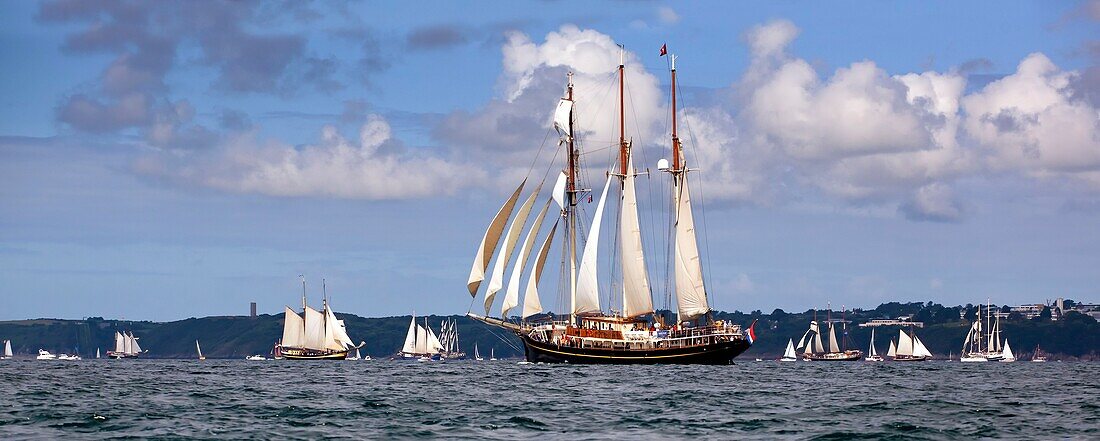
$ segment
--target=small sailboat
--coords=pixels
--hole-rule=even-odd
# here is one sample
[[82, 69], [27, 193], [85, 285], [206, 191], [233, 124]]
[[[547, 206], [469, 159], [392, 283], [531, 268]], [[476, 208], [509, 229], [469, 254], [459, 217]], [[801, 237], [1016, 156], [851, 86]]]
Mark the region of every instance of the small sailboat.
[[874, 343], [874, 338], [875, 328], [872, 327], [871, 331], [871, 337], [869, 346], [868, 355], [864, 360], [871, 362], [880, 362], [884, 360], [883, 356], [878, 355]]
[[474, 360], [477, 361], [482, 361], [485, 359], [480, 355], [477, 344], [475, 342]]
[[892, 358], [895, 357], [897, 352], [895, 342], [891, 339], [887, 354], [887, 356]]
[[70, 361], [75, 361], [82, 360], [81, 356], [77, 354], [69, 354], [63, 353], [58, 355], [57, 356], [57, 360]]
[[793, 342], [793, 339], [789, 339], [788, 344], [782, 357], [779, 361], [786, 362], [793, 361], [797, 361], [797, 356]]
[[37, 360], [56, 360], [57, 356], [44, 349], [39, 349], [38, 353]]
[[491, 350], [490, 361], [495, 361], [497, 360], [495, 356], [494, 350], [492, 347]]
[[206, 359], [206, 357], [202, 354], [200, 345], [198, 340], [195, 341], [196, 344], [196, 348], [198, 356], [198, 360], [202, 361]]
[[356, 348], [354, 354], [355, 355], [350, 355], [345, 359], [347, 360], [351, 360], [355, 361], [362, 360], [361, 354], [360, 353], [359, 348]]
[[101, 353], [100, 348], [97, 348], [96, 354], [95, 358], [97, 359], [101, 359]]
[[263, 355], [259, 354], [256, 354], [245, 357], [246, 360], [251, 361], [264, 361], [268, 359]]
[[4, 354], [0, 355], [0, 360], [11, 359], [13, 356], [13, 354], [10, 340], [4, 340], [4, 346], [3, 353]]
[[1031, 362], [1047, 362], [1047, 355], [1043, 353], [1038, 344], [1032, 357]]
[[999, 361], [1006, 362], [1014, 362], [1017, 360], [1010, 346], [1007, 337], [1003, 343], [1002, 357]]
[[427, 323], [427, 318], [425, 317], [423, 326], [416, 323], [416, 318], [414, 314], [411, 320], [404, 344], [400, 352], [400, 358], [406, 360], [420, 360], [418, 361], [442, 360], [445, 349], [443, 345]]

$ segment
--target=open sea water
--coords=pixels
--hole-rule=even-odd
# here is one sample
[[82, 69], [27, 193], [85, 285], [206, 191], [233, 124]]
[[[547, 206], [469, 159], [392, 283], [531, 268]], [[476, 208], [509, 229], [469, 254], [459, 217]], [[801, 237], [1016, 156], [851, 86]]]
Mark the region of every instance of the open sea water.
[[961, 363], [957, 362], [885, 363], [759, 362], [741, 358], [733, 366], [621, 366], [521, 365], [515, 360], [486, 361], [402, 362], [385, 360], [314, 362], [222, 360], [87, 360], [74, 362], [23, 360], [0, 361], [0, 439], [83, 438], [415, 438], [430, 437], [496, 439], [546, 437], [559, 439], [636, 438], [646, 439], [712, 436], [723, 438], [880, 439], [1043, 438], [1100, 440], [1100, 363]]

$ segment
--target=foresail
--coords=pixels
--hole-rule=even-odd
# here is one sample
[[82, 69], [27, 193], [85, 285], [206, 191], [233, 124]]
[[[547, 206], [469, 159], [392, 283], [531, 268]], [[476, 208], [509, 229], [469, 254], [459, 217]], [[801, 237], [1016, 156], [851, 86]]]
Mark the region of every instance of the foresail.
[[637, 202], [635, 187], [635, 177], [633, 173], [632, 154], [628, 160], [628, 170], [623, 179], [623, 188], [621, 206], [620, 232], [623, 282], [623, 316], [632, 317], [653, 312], [652, 298], [644, 256], [641, 231], [638, 215]]
[[682, 173], [679, 178], [679, 184], [676, 188], [677, 195], [676, 200], [675, 251], [674, 263], [675, 271], [675, 283], [678, 305], [679, 321], [686, 321], [692, 320], [710, 311], [703, 282], [702, 269], [698, 249], [693, 216], [686, 173]]
[[507, 317], [508, 311], [519, 305], [519, 288], [521, 276], [533, 247], [534, 243], [552, 201], [547, 200], [543, 208], [534, 220], [521, 246], [519, 255], [514, 265], [503, 302], [501, 312], [501, 317]]
[[913, 349], [913, 343], [911, 338], [906, 334], [904, 330], [899, 330], [899, 337], [897, 350], [897, 354], [900, 355], [910, 356], [914, 354]]
[[521, 233], [526, 223], [532, 207], [541, 189], [541, 184], [526, 200], [521, 206], [505, 235], [501, 253], [496, 260], [484, 301], [486, 315], [488, 315], [494, 300], [496, 294], [503, 286], [504, 270], [512, 255]]
[[601, 194], [585, 245], [577, 278], [576, 299], [573, 313], [580, 314], [600, 312], [597, 270], [598, 260], [599, 237], [606, 198], [612, 177], [608, 176]]
[[416, 319], [415, 314], [411, 320], [404, 343], [402, 348], [402, 352], [411, 354], [416, 352], [416, 334], [417, 330]]
[[532, 276], [528, 278], [528, 283], [525, 291], [522, 317], [526, 318], [539, 313], [543, 310], [537, 288], [548, 253], [559, 222], [555, 223], [539, 250], [534, 266], [534, 272]]
[[472, 297], [476, 297], [478, 289], [485, 276], [485, 272], [491, 259], [513, 209], [526, 181], [526, 178], [497, 212], [484, 235], [474, 259], [468, 283], [468, 289]]

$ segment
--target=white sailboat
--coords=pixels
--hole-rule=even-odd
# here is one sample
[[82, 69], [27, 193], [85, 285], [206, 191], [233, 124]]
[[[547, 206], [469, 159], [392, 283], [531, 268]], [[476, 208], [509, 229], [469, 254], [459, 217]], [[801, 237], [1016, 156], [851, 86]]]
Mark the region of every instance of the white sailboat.
[[101, 359], [101, 353], [100, 348], [97, 348], [96, 354], [95, 358], [97, 359]]
[[960, 357], [960, 362], [975, 362], [998, 361], [1004, 358], [1003, 350], [1000, 346], [999, 340], [1000, 334], [1000, 323], [999, 316], [994, 324], [991, 314], [991, 307], [987, 299], [985, 328], [983, 324], [980, 304], [975, 319], [964, 341]]
[[897, 352], [896, 351], [896, 347], [895, 342], [891, 339], [887, 355], [887, 356], [892, 358], [896, 356]]
[[284, 326], [282, 338], [274, 351], [275, 358], [283, 358], [291, 360], [345, 360], [351, 349], [363, 346], [363, 342], [356, 346], [348, 334], [344, 322], [336, 317], [327, 300], [327, 291], [323, 280], [323, 306], [321, 312], [311, 308], [306, 302], [306, 281], [302, 276], [302, 300], [303, 314], [301, 315], [287, 306], [284, 311]]
[[433, 360], [437, 361], [443, 359], [444, 346], [428, 325], [426, 316], [423, 325], [417, 324], [415, 314], [411, 319], [409, 327], [404, 344], [400, 352], [400, 358], [406, 360], [419, 360], [426, 361]]
[[868, 354], [865, 359], [866, 361], [873, 362], [880, 362], [884, 360], [884, 358], [878, 354], [875, 347], [874, 340], [875, 329], [873, 326], [871, 329], [871, 336], [869, 345]]
[[495, 357], [495, 353], [494, 348], [491, 348], [490, 362], [491, 361], [495, 361], [498, 359]]
[[196, 344], [196, 348], [198, 356], [198, 360], [202, 361], [206, 359], [206, 357], [202, 354], [200, 345], [198, 340], [195, 341]]
[[797, 355], [794, 348], [793, 339], [789, 339], [788, 344], [782, 357], [779, 361], [787, 362], [790, 361], [797, 361]]
[[479, 352], [477, 344], [475, 342], [475, 346], [474, 357], [475, 361], [482, 361], [484, 360], [481, 356]]
[[899, 330], [898, 344], [896, 350], [892, 356], [894, 361], [924, 361], [932, 359], [932, 355], [927, 349], [921, 340], [917, 337], [913, 331], [906, 333], [905, 330]]
[[4, 340], [4, 344], [3, 353], [0, 357], [0, 360], [10, 359], [13, 358], [13, 354], [10, 340]]
[[121, 333], [116, 330], [115, 339], [115, 346], [113, 351], [107, 351], [107, 356], [113, 359], [136, 358], [146, 351], [141, 348], [138, 342], [139, 338], [134, 336], [132, 332]]
[[353, 355], [349, 355], [346, 359], [347, 360], [357, 361], [362, 360], [362, 358], [358, 348], [356, 348], [354, 353]]
[[1017, 360], [1010, 346], [1007, 337], [1004, 341], [1002, 353], [1002, 357], [1000, 361], [1005, 362], [1014, 362]]

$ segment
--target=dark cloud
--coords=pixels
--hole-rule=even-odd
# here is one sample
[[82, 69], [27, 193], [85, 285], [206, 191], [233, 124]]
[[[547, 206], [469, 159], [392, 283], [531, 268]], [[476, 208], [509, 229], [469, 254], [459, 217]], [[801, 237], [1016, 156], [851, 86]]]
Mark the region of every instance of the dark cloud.
[[57, 117], [60, 121], [78, 129], [89, 132], [100, 133], [109, 132], [131, 127], [144, 126], [152, 122], [152, 99], [148, 94], [135, 93], [107, 102], [103, 102], [95, 98], [80, 94], [69, 97], [57, 108]]
[[415, 30], [408, 35], [406, 41], [408, 47], [413, 50], [428, 50], [441, 49], [466, 44], [469, 40], [469, 31], [459, 27], [450, 25], [435, 25]]
[[968, 60], [958, 66], [959, 73], [964, 74], [968, 74], [976, 72], [987, 72], [993, 69], [994, 65], [992, 61], [986, 58], [978, 58], [974, 59]]

